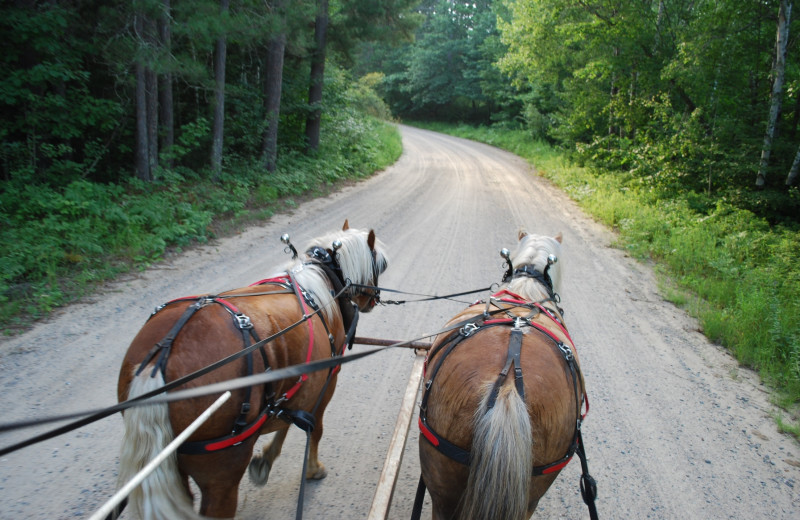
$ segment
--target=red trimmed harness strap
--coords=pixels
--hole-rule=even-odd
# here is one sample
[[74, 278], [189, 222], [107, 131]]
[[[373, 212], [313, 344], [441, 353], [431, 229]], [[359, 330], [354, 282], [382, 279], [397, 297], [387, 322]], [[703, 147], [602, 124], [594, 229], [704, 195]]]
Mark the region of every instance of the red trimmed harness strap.
[[[500, 377], [495, 381], [493, 393], [504, 380], [504, 375], [510, 365], [511, 361], [515, 361], [517, 388], [521, 385], [521, 368], [519, 368], [519, 357], [513, 347], [516, 343], [513, 332], [518, 330], [520, 324], [528, 325], [546, 335], [555, 345], [569, 367], [578, 409], [575, 434], [565, 456], [551, 463], [532, 468], [532, 475], [536, 476], [549, 474], [564, 468], [572, 459], [580, 444], [580, 423], [586, 414], [581, 414], [582, 402], [586, 403], [588, 414], [588, 402], [585, 398], [585, 392], [579, 398], [578, 387], [579, 369], [571, 349], [565, 345], [548, 329], [542, 325], [525, 319], [500, 318], [485, 320], [480, 317], [476, 320], [469, 322], [470, 327], [466, 326], [453, 333], [428, 354], [425, 364], [440, 351], [445, 349], [426, 383], [420, 409], [418, 424], [422, 436], [442, 454], [464, 465], [470, 465], [470, 455], [469, 451], [453, 444], [437, 433], [429, 424], [427, 418], [427, 403], [433, 381], [448, 354], [463, 340], [490, 326], [513, 325], [506, 365]], [[504, 290], [496, 295], [506, 294], [512, 297], [501, 301], [515, 305], [530, 307], [530, 303], [523, 300], [517, 295]], [[563, 326], [547, 309], [536, 304], [534, 305], [540, 309], [562, 329], [571, 343], [573, 343]]]
[[[161, 351], [153, 370], [152, 377], [159, 369], [163, 373], [166, 381], [166, 364], [173, 342], [182, 328], [199, 309], [213, 303], [219, 304], [229, 312], [234, 319], [234, 324], [242, 333], [244, 349], [248, 349], [250, 337], [256, 342], [260, 341], [249, 318], [241, 312], [236, 306], [221, 296], [190, 296], [174, 299], [156, 308], [150, 318], [169, 305], [187, 301], [196, 301], [189, 306], [170, 330], [165, 338], [153, 347], [139, 367], [137, 374]], [[270, 385], [264, 390], [268, 400], [257, 418], [248, 424], [246, 418], [250, 410], [250, 387], [246, 387], [246, 393], [239, 416], [235, 421], [231, 434], [209, 440], [186, 442], [179, 447], [178, 452], [182, 454], [202, 454], [209, 453], [237, 445], [258, 432], [269, 417], [284, 412], [289, 417], [295, 415], [277, 406], [274, 400], [274, 392]], [[290, 276], [264, 279], [249, 286], [278, 285], [291, 290], [297, 295], [304, 315], [308, 315], [308, 308], [305, 304], [310, 302], [304, 293]], [[288, 400], [298, 391], [301, 383], [308, 379], [308, 375], [303, 374], [295, 385], [282, 396], [281, 402]], [[305, 362], [310, 361], [314, 341], [312, 320], [308, 320], [309, 332], [309, 347]], [[245, 356], [247, 375], [253, 375], [252, 354]], [[259, 350], [266, 368], [270, 368], [262, 345]], [[245, 297], [253, 294], [245, 294], [228, 295], [225, 297]], [[306, 427], [313, 428], [313, 424]]]

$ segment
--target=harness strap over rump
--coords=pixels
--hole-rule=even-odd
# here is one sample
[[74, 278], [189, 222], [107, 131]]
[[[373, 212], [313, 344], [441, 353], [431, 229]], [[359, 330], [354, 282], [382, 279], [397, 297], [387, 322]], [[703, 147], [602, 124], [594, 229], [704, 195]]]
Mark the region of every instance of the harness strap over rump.
[[516, 390], [522, 399], [525, 399], [524, 383], [521, 366], [521, 358], [522, 332], [516, 324], [515, 327], [511, 332], [505, 365], [500, 373], [493, 386], [487, 404], [487, 410], [494, 407], [500, 388], [505, 381], [512, 362], [514, 365]]
[[[151, 378], [160, 370], [166, 381], [166, 364], [173, 344], [178, 334], [194, 314], [200, 309], [211, 304], [219, 304], [232, 316], [234, 324], [242, 335], [243, 349], [247, 350], [253, 340], [257, 344], [260, 340], [250, 319], [225, 298], [278, 294], [289, 292], [298, 295], [304, 313], [305, 295], [300, 292], [296, 283], [288, 278], [281, 277], [263, 280], [251, 285], [277, 285], [283, 287], [283, 291], [270, 291], [265, 293], [218, 296], [191, 296], [172, 300], [156, 308], [150, 318], [169, 305], [181, 302], [195, 300], [195, 304], [189, 305], [164, 338], [150, 350], [136, 372], [137, 376], [160, 351], [159, 357], [153, 368]], [[237, 445], [260, 430], [265, 421], [278, 410], [274, 405], [274, 391], [270, 382], [265, 388], [265, 405], [258, 417], [248, 424], [247, 417], [251, 409], [250, 400], [252, 387], [244, 388], [245, 393], [240, 412], [234, 423], [230, 434], [210, 440], [186, 442], [179, 447], [178, 452], [182, 454], [204, 454]], [[245, 357], [246, 375], [253, 375], [253, 363], [252, 354], [248, 352]], [[259, 351], [265, 368], [269, 371], [269, 365], [264, 347], [260, 346]], [[302, 426], [303, 420], [299, 415], [296, 422], [303, 429], [313, 429], [314, 425]], [[313, 344], [313, 327], [310, 332], [309, 352]], [[326, 332], [328, 327], [322, 317]], [[300, 387], [301, 379], [295, 387]], [[284, 400], [291, 396], [284, 395]]]
[[465, 339], [490, 326], [499, 325], [514, 325], [510, 336], [506, 362], [492, 388], [487, 404], [488, 410], [494, 406], [499, 390], [506, 378], [512, 362], [515, 366], [515, 385], [518, 393], [524, 399], [524, 387], [520, 362], [522, 338], [523, 334], [519, 324], [529, 325], [554, 343], [567, 364], [573, 385], [577, 409], [577, 416], [575, 433], [566, 454], [561, 458], [553, 462], [532, 468], [532, 475], [536, 476], [555, 472], [567, 465], [579, 447], [582, 398], [578, 390], [579, 369], [571, 349], [563, 343], [546, 328], [520, 318], [510, 319], [496, 319], [480, 323], [482, 315], [446, 339], [429, 354], [429, 358], [433, 357], [445, 347], [426, 384], [421, 404], [418, 422], [421, 434], [440, 452], [449, 458], [465, 465], [469, 465], [471, 457], [470, 452], [448, 441], [436, 432], [427, 421], [427, 404], [433, 381], [448, 354]]

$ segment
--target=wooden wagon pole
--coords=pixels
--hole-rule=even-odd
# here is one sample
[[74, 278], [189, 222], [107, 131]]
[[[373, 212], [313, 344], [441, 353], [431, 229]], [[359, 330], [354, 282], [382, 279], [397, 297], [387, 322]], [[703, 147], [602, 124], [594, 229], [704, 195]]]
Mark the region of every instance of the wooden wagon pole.
[[402, 342], [375, 338], [361, 337], [354, 337], [354, 343], [366, 345], [381, 346], [395, 346], [405, 348], [411, 348], [425, 350], [429, 350], [432, 343], [419, 341]]
[[[414, 342], [405, 346], [418, 349], [404, 396], [394, 431], [368, 516], [368, 520], [385, 520], [388, 515], [399, 472], [411, 422], [419, 389], [425, 358], [425, 354], [419, 350], [428, 350], [431, 345], [418, 342]], [[361, 343], [365, 341], [373, 341], [377, 343], [364, 343], [372, 345], [392, 345], [393, 342], [382, 343], [386, 340], [377, 340], [366, 338], [356, 338], [354, 342]]]

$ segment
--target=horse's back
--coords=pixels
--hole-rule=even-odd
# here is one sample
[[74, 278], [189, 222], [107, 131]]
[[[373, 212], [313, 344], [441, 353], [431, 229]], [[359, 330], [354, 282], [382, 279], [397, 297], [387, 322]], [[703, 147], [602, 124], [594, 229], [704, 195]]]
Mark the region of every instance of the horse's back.
[[[162, 355], [166, 356], [163, 368], [165, 382], [173, 381], [207, 367], [243, 349], [259, 340], [281, 333], [263, 346], [263, 355], [257, 350], [248, 356], [223, 365], [186, 383], [181, 389], [198, 387], [292, 365], [304, 363], [308, 359], [322, 359], [331, 355], [327, 333], [319, 318], [312, 318], [310, 327], [315, 329], [313, 342], [309, 341], [309, 323], [303, 324], [288, 331], [284, 331], [304, 316], [296, 294], [269, 287], [253, 286], [238, 289], [219, 295], [218, 302], [207, 303], [193, 312], [189, 309], [198, 300], [189, 299], [168, 304], [148, 319], [131, 343], [121, 366], [118, 385], [119, 400], [126, 400], [131, 381], [156, 344], [163, 344], [167, 336], [174, 336], [168, 349], [158, 348], [143, 372], [157, 377], [159, 369], [154, 364]], [[246, 396], [246, 389], [233, 390], [231, 399], [189, 439], [194, 440], [214, 438], [229, 434]], [[179, 433], [219, 396], [209, 395], [170, 404], [170, 417], [175, 433]], [[312, 374], [297, 393], [293, 405], [304, 407], [317, 396], [326, 376], [323, 372]], [[259, 404], [264, 402], [265, 385], [257, 385], [250, 388], [251, 410], [247, 420], [254, 420], [260, 412]], [[275, 382], [272, 389], [279, 395], [295, 383], [295, 379]], [[252, 336], [247, 329], [239, 328], [237, 314], [247, 318], [256, 334]], [[335, 337], [344, 337], [339, 324], [333, 331]], [[185, 322], [176, 331], [176, 325], [184, 318]]]

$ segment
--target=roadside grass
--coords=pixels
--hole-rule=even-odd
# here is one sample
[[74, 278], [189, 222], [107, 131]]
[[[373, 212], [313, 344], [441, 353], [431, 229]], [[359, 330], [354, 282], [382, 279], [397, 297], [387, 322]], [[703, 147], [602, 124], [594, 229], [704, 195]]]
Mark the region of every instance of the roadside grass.
[[367, 177], [395, 162], [402, 152], [402, 141], [396, 126], [373, 118], [352, 117], [338, 127], [347, 129], [327, 132], [335, 138], [323, 139], [319, 152], [312, 157], [288, 152], [280, 158], [276, 173], [268, 174], [251, 162], [230, 160], [218, 182], [213, 182], [208, 173], [183, 170], [160, 172], [158, 182], [143, 183], [133, 179], [124, 184], [100, 184], [78, 179], [60, 188], [10, 181], [0, 185], [0, 328], [5, 336], [23, 331], [58, 307], [78, 300], [96, 290], [103, 283], [131, 270], [141, 270], [170, 254], [213, 238], [232, 234], [251, 224], [263, 221], [307, 198], [326, 194], [342, 184]]
[[786, 412], [786, 417], [775, 417], [780, 429], [800, 439], [800, 272], [800, 228], [782, 225], [772, 226], [749, 211], [735, 207], [723, 199], [700, 205], [696, 203], [697, 194], [655, 194], [620, 173], [598, 172], [574, 165], [561, 153], [544, 143], [532, 141], [529, 135], [519, 130], [422, 124], [418, 126], [490, 144], [517, 154], [535, 165], [539, 174], [554, 182], [596, 219], [615, 230], [618, 237], [616, 246], [625, 249], [633, 258], [653, 260], [661, 279], [661, 292], [665, 299], [685, 309], [699, 321], [703, 333], [712, 341], [728, 348], [742, 365], [756, 370], [764, 382], [774, 390], [773, 402]]

